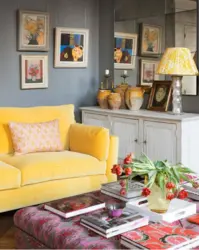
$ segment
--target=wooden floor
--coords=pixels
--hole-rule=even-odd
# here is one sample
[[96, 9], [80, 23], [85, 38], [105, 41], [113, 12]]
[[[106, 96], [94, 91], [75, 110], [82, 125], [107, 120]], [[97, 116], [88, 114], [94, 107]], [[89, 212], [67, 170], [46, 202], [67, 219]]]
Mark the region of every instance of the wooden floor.
[[14, 229], [13, 216], [15, 212], [16, 211], [10, 211], [12, 212], [2, 213], [0, 215], [0, 249], [13, 249], [15, 248], [14, 233]]

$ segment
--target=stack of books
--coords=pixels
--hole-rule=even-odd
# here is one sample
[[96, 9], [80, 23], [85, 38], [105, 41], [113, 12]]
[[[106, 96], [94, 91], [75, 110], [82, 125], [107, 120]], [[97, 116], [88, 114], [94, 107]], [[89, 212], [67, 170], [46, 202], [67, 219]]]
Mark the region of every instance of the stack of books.
[[82, 216], [81, 219], [80, 224], [89, 229], [106, 238], [109, 238], [120, 234], [143, 226], [148, 224], [149, 220], [148, 216], [142, 216], [140, 215], [136, 212], [130, 212], [126, 209], [124, 209], [122, 215], [119, 217], [110, 217], [107, 210], [103, 213], [97, 211], [96, 213], [87, 215], [88, 216]]
[[186, 229], [178, 227], [169, 226], [165, 226], [160, 224], [155, 224], [155, 223], [140, 228], [136, 230], [130, 231], [121, 235], [121, 239], [120, 241], [121, 245], [129, 249], [168, 249], [172, 250], [177, 249], [190, 249], [199, 245], [199, 233], [190, 229]]
[[131, 181], [129, 181], [129, 186], [128, 191], [126, 195], [120, 195], [121, 186], [119, 181], [115, 182], [113, 182], [105, 184], [102, 184], [101, 188], [101, 192], [105, 194], [121, 200], [126, 202], [130, 202], [134, 201], [139, 200], [147, 201], [147, 199], [141, 195], [144, 184], [139, 182]]
[[[182, 183], [182, 187], [187, 191], [188, 195], [188, 197], [195, 200], [199, 200], [199, 188], [194, 188], [191, 183], [189, 183], [185, 181], [185, 182]], [[194, 180], [192, 181], [199, 182], [199, 176], [197, 175], [193, 175], [193, 173], [191, 177]]]
[[47, 203], [44, 206], [45, 209], [61, 216], [65, 218], [68, 218], [93, 211], [99, 209], [105, 208], [105, 202], [102, 201], [96, 198], [94, 195], [90, 194], [81, 194], [83, 195], [79, 195], [72, 197], [70, 197]]

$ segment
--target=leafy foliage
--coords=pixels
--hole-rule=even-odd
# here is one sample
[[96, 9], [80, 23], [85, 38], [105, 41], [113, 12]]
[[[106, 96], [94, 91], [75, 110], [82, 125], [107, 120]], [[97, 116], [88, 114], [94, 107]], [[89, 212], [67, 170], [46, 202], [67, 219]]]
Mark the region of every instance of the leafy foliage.
[[179, 185], [182, 181], [186, 181], [192, 183], [193, 185], [193, 181], [189, 178], [188, 179], [187, 174], [194, 173], [192, 170], [180, 164], [172, 165], [167, 161], [152, 161], [144, 154], [143, 153], [139, 159], [133, 159], [132, 163], [126, 164], [125, 163], [123, 167], [131, 167], [132, 169], [132, 173], [128, 178], [128, 179], [132, 179], [137, 176], [145, 176], [146, 183], [146, 187], [150, 188], [152, 187], [154, 183], [160, 187], [163, 193], [165, 193], [165, 187], [167, 182], [173, 182], [175, 185], [177, 190], [179, 186]]

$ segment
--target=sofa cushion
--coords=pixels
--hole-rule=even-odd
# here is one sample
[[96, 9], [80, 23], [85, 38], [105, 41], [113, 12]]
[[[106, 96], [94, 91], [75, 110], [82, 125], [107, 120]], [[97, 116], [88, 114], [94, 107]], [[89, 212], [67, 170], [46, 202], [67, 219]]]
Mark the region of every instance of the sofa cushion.
[[69, 130], [69, 147], [71, 151], [78, 152], [91, 155], [92, 156], [97, 158], [98, 160], [103, 161], [107, 160], [108, 157], [110, 140], [109, 134], [109, 130], [105, 128], [97, 126], [93, 126], [82, 124], [72, 124]]
[[63, 105], [59, 106], [54, 106], [34, 107], [22, 108], [6, 107], [0, 108], [0, 139], [1, 137], [0, 144], [0, 153], [12, 153], [13, 151], [11, 135], [8, 127], [8, 123], [12, 121], [13, 122], [20, 122], [29, 123], [44, 122], [53, 120], [57, 119], [59, 120], [59, 124], [62, 143], [64, 146], [64, 150], [68, 149], [69, 139], [68, 132], [71, 124], [75, 123], [74, 114], [74, 105]]
[[21, 174], [20, 170], [1, 161], [0, 162], [0, 190], [4, 190], [9, 189], [19, 188], [21, 184]]
[[0, 157], [3, 161], [7, 163], [12, 165], [21, 171], [21, 184], [22, 186], [30, 184], [43, 182], [51, 180], [55, 180], [76, 177], [98, 175], [106, 173], [106, 162], [101, 162], [95, 158], [91, 156], [80, 153], [78, 153], [67, 151], [63, 151], [61, 152], [49, 152], [35, 153], [13, 156], [15, 155], [4, 155]]
[[9, 123], [9, 127], [11, 132], [12, 140], [15, 153], [16, 154], [22, 154], [38, 152], [52, 152], [61, 151], [63, 150], [63, 146], [61, 142], [59, 127], [59, 120], [53, 120], [53, 121], [38, 123], [21, 123], [11, 122]]

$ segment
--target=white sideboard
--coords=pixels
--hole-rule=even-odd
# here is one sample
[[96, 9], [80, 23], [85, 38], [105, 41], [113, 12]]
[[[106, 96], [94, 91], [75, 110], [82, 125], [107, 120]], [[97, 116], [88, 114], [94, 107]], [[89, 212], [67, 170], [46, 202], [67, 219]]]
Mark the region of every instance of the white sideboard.
[[199, 173], [199, 115], [197, 114], [185, 113], [181, 115], [174, 115], [170, 113], [165, 113], [143, 110], [136, 111], [124, 110], [114, 110], [102, 109], [98, 107], [82, 107], [82, 121], [84, 124], [102, 126], [109, 129], [111, 134], [119, 136], [119, 158], [124, 158], [127, 154], [134, 152], [137, 157], [143, 152], [149, 156], [153, 160], [167, 160], [172, 163], [181, 163]]

